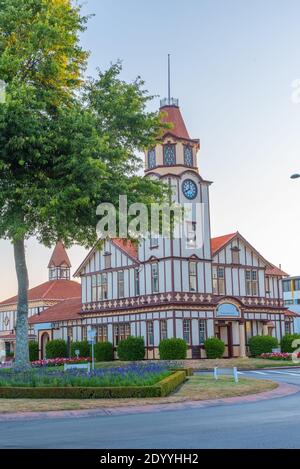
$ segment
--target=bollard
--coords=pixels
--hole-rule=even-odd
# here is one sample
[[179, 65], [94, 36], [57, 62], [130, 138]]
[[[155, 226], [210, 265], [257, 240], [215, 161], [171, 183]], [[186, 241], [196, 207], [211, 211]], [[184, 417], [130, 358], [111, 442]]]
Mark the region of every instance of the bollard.
[[238, 383], [239, 379], [238, 378], [238, 374], [237, 367], [234, 367], [233, 370], [233, 372], [235, 383]]
[[214, 379], [217, 380], [218, 380], [218, 376], [217, 372], [218, 368], [216, 367], [214, 367]]

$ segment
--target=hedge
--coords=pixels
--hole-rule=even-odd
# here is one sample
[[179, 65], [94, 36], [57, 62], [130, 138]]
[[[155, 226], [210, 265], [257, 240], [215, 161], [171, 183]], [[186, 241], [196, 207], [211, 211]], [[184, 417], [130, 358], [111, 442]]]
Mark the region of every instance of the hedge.
[[37, 341], [29, 341], [29, 358], [31, 362], [33, 361], [37, 361], [39, 358], [39, 346]]
[[114, 355], [113, 344], [109, 342], [99, 342], [94, 345], [95, 360], [98, 362], [102, 362], [113, 361], [114, 359]]
[[184, 369], [180, 371], [176, 371], [169, 376], [153, 386], [104, 387], [96, 387], [92, 388], [86, 387], [36, 387], [29, 388], [15, 387], [0, 387], [0, 398], [7, 398], [14, 399], [21, 398], [44, 399], [90, 399], [113, 398], [136, 398], [159, 397], [165, 397], [178, 388], [186, 379], [187, 373]]
[[79, 357], [86, 358], [90, 357], [91, 355], [91, 349], [90, 345], [88, 341], [76, 341], [78, 342], [73, 342], [71, 345], [71, 356], [72, 358], [76, 357], [76, 355], [75, 351], [78, 350], [79, 350]]
[[225, 345], [223, 341], [216, 337], [213, 337], [206, 339], [204, 343], [204, 348], [208, 359], [213, 359], [222, 358], [224, 354], [225, 350]]
[[255, 357], [259, 356], [264, 353], [271, 353], [273, 348], [279, 347], [278, 346], [278, 340], [274, 337], [268, 335], [260, 336], [262, 335], [258, 335], [250, 338], [248, 344], [249, 342], [249, 347], [251, 355]]
[[66, 358], [68, 354], [67, 349], [67, 342], [61, 339], [55, 339], [57, 340], [52, 340], [47, 343], [46, 346], [46, 357], [47, 359], [58, 358]]
[[299, 345], [293, 348], [292, 345], [293, 341], [295, 340], [299, 340], [300, 338], [300, 334], [295, 334], [288, 334], [283, 337], [281, 341], [281, 351], [284, 353], [293, 353], [295, 349], [299, 347]]
[[159, 345], [159, 349], [160, 359], [163, 360], [177, 360], [186, 359], [187, 353], [187, 344], [183, 339], [177, 338], [171, 338], [169, 339], [165, 339], [161, 341]]
[[145, 350], [144, 339], [141, 337], [133, 337], [131, 336], [126, 339], [120, 341], [117, 350], [119, 360], [124, 361], [139, 361], [145, 359]]

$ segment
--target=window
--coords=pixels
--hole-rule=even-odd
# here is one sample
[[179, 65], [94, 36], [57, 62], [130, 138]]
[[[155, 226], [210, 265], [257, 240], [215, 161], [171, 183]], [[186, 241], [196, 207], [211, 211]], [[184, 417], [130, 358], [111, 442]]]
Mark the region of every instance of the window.
[[246, 274], [245, 272], [246, 278], [246, 295], [249, 296], [257, 296], [258, 294], [258, 285], [257, 270], [246, 270]]
[[156, 152], [155, 148], [153, 148], [148, 151], [148, 169], [151, 169], [155, 167], [156, 165]]
[[98, 276], [94, 275], [92, 277], [92, 301], [97, 301], [97, 277]]
[[286, 292], [290, 292], [291, 290], [291, 280], [287, 280], [289, 281], [283, 281], [283, 291]]
[[294, 290], [295, 290], [299, 291], [300, 289], [300, 279], [295, 279], [294, 282]]
[[292, 300], [284, 300], [284, 305], [286, 306], [295, 304], [294, 303], [294, 301]]
[[158, 293], [159, 291], [159, 287], [158, 268], [158, 263], [152, 263], [151, 265], [151, 269], [152, 287], [152, 293]]
[[265, 286], [266, 294], [270, 294], [270, 277], [266, 276], [265, 279]]
[[206, 324], [205, 320], [201, 319], [199, 321], [199, 343], [200, 345], [204, 344], [204, 343], [206, 339]]
[[217, 295], [225, 295], [225, 271], [224, 267], [218, 267], [214, 269], [213, 274], [213, 293]]
[[70, 341], [74, 340], [73, 339], [73, 328], [74, 327], [71, 326], [67, 327], [67, 336]]
[[240, 251], [238, 247], [233, 247], [231, 253], [232, 251], [232, 263], [235, 264], [239, 264], [240, 262]]
[[185, 343], [190, 344], [190, 320], [185, 319], [184, 321], [183, 319], [183, 339], [187, 342]]
[[154, 248], [158, 247], [158, 237], [151, 237], [150, 240], [150, 248]]
[[251, 321], [246, 321], [245, 324], [246, 340], [247, 345], [249, 341], [249, 340], [252, 336], [252, 330]]
[[103, 343], [108, 341], [108, 329], [107, 325], [98, 325], [97, 328], [96, 341], [99, 342]]
[[135, 279], [135, 296], [139, 296], [140, 294], [140, 283], [139, 274], [139, 270], [137, 267], [134, 271]]
[[87, 341], [87, 325], [86, 327], [85, 325], [81, 327], [82, 342], [83, 341]]
[[189, 262], [189, 288], [191, 292], [196, 292], [197, 290], [197, 263], [193, 261], [191, 262]]
[[189, 145], [185, 145], [183, 146], [184, 150], [184, 164], [187, 166], [192, 167], [193, 165], [193, 148]]
[[196, 241], [197, 237], [196, 232], [196, 222], [187, 222], [187, 248], [195, 248], [196, 246]]
[[147, 342], [148, 346], [154, 346], [154, 326], [153, 321], [148, 321], [147, 324]]
[[176, 152], [175, 145], [173, 144], [166, 144], [168, 145], [164, 145], [164, 165], [167, 166], [172, 166], [176, 164]]
[[105, 269], [110, 269], [111, 267], [111, 253], [105, 253], [104, 258]]
[[107, 275], [106, 273], [104, 274], [98, 274], [97, 277], [97, 297], [98, 301], [105, 300], [107, 299]]
[[286, 321], [285, 324], [285, 334], [291, 334], [291, 323], [288, 321]]
[[125, 294], [124, 289], [124, 271], [119, 271], [117, 274], [118, 292], [118, 298], [123, 298]]
[[125, 323], [121, 324], [115, 324], [114, 327], [114, 345], [117, 346], [121, 340], [127, 339], [131, 334], [130, 324], [128, 323]]
[[167, 327], [167, 320], [161, 320], [160, 323], [160, 340], [163, 340], [168, 338]]

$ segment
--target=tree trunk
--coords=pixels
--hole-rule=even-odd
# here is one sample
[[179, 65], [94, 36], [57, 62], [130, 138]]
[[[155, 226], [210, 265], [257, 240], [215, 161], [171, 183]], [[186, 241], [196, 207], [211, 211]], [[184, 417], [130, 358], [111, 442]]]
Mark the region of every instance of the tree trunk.
[[14, 250], [14, 254], [17, 278], [18, 282], [18, 302], [17, 311], [16, 334], [16, 349], [15, 368], [25, 368], [30, 366], [29, 359], [28, 334], [28, 274], [25, 255], [25, 241], [24, 238], [13, 242]]

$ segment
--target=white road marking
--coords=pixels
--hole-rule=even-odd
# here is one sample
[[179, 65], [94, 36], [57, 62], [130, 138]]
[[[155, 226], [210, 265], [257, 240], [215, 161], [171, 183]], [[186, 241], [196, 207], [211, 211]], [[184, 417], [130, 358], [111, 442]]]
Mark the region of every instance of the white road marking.
[[251, 373], [253, 373], [262, 375], [266, 375], [268, 374], [260, 371], [251, 371]]
[[289, 372], [281, 371], [268, 370], [268, 373], [280, 374], [294, 376], [300, 377], [300, 374], [298, 373]]

